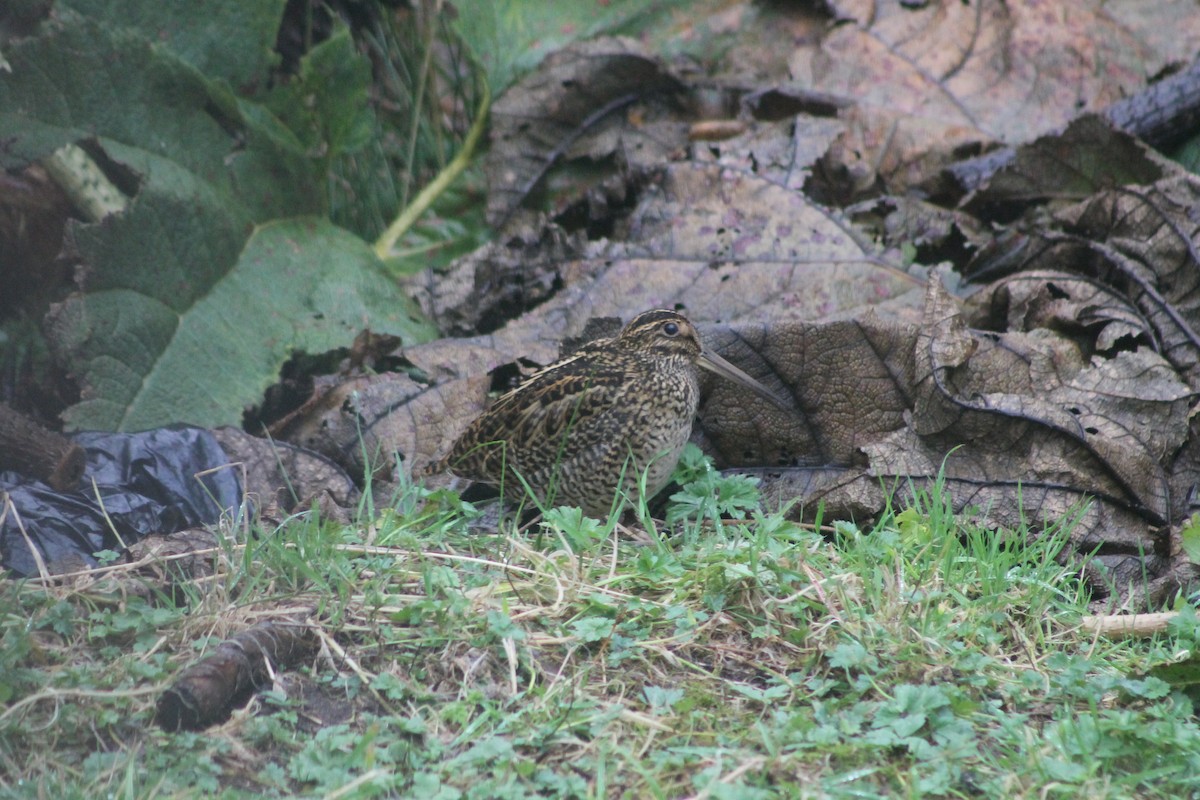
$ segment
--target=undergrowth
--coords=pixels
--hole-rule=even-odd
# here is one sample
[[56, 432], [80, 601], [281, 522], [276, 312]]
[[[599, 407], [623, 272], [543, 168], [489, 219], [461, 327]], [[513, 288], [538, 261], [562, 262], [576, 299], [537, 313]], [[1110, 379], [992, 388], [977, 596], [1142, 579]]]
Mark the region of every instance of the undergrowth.
[[[719, 475], [693, 455], [684, 463], [664, 520], [605, 524], [559, 508], [527, 526], [478, 527], [479, 511], [451, 493], [410, 487], [348, 527], [305, 514], [211, 553], [213, 575], [165, 593], [137, 582], [135, 567], [114, 564], [76, 582], [0, 582], [0, 794], [11, 797], [139, 797], [254, 796], [469, 798], [1072, 797], [1184, 797], [1200, 791], [1200, 734], [1189, 698], [1146, 672], [1194, 645], [1188, 629], [1146, 640], [1112, 641], [1084, 636], [1077, 625], [1089, 602], [1084, 585], [1058, 557], [1070, 535], [1069, 521], [1041, 533], [981, 530], [953, 515], [942, 485], [934, 484], [910, 508], [889, 510], [875, 525], [804, 526], [759, 509], [753, 480]], [[305, 608], [323, 644], [314, 660], [285, 671], [226, 722], [200, 733], [167, 734], [153, 725], [155, 701], [179, 670], [249, 625]]]

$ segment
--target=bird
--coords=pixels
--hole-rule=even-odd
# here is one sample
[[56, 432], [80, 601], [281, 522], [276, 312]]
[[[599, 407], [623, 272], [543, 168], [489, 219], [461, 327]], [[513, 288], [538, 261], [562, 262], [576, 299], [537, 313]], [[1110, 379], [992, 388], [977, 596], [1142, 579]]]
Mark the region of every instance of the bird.
[[588, 516], [604, 518], [635, 494], [644, 473], [646, 499], [666, 486], [690, 436], [700, 397], [700, 368], [744, 386], [784, 408], [788, 406], [762, 384], [704, 346], [695, 325], [677, 311], [656, 308], [637, 315], [614, 337], [594, 340], [536, 372], [472, 421], [438, 465], [457, 476], [523, 495], [528, 488], [542, 507], [579, 506]]

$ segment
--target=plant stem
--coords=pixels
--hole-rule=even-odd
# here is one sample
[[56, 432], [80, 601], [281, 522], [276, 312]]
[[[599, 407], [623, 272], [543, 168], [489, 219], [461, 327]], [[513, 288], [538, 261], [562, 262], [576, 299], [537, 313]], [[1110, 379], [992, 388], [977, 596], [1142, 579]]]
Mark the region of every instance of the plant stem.
[[484, 129], [491, 98], [489, 86], [485, 77], [482, 81], [482, 92], [476, 116], [459, 152], [455, 157], [403, 210], [377, 241], [374, 248], [377, 256], [382, 260], [387, 258], [395, 244], [433, 202], [459, 175], [469, 163]]

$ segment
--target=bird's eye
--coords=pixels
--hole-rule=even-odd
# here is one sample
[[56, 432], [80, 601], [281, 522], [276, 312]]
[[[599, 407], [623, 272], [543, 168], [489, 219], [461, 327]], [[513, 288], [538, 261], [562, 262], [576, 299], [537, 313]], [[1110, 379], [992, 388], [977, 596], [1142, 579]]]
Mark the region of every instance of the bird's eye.
[[662, 331], [668, 336], [676, 336], [679, 332], [679, 324], [672, 322], [666, 322], [662, 327]]

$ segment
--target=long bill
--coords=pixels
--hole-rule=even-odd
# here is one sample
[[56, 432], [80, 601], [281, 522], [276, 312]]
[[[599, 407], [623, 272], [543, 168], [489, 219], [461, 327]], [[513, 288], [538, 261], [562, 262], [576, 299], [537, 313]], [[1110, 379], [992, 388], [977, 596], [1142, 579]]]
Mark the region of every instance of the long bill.
[[759, 382], [720, 356], [715, 353], [705, 350], [701, 354], [697, 362], [699, 366], [717, 375], [747, 388], [785, 410], [792, 410], [792, 404], [784, 402], [779, 396]]

